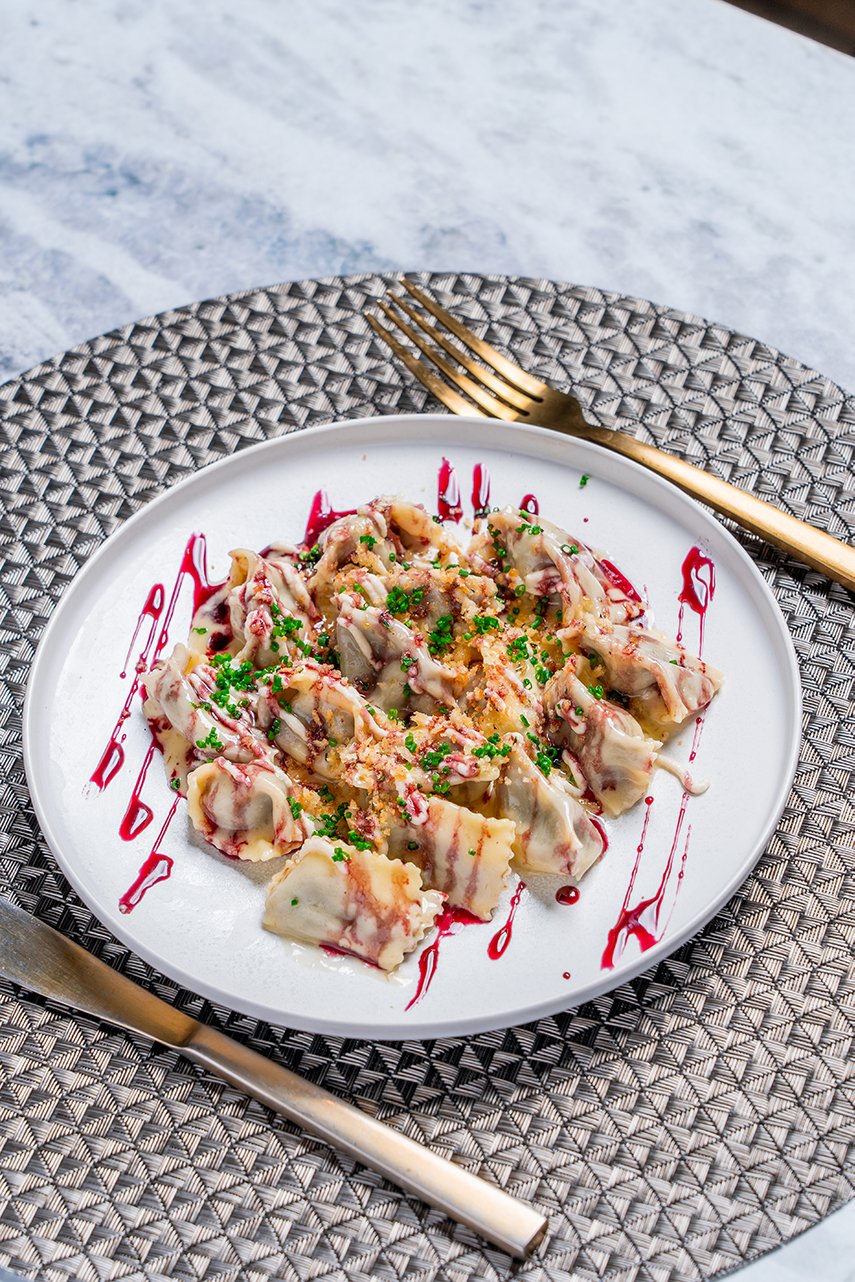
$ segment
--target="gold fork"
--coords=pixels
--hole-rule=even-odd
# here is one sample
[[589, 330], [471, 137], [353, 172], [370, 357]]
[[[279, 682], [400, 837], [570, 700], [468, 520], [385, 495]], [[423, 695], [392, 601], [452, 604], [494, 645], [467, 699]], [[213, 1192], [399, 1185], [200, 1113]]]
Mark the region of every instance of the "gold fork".
[[379, 308], [436, 368], [427, 366], [372, 314], [365, 319], [422, 384], [456, 415], [491, 417], [539, 425], [604, 446], [652, 470], [738, 524], [855, 592], [855, 548], [677, 457], [622, 432], [593, 425], [585, 420], [580, 402], [571, 394], [560, 392], [527, 373], [471, 331], [409, 280], [401, 279], [402, 285], [422, 307], [463, 344], [461, 348], [403, 297], [390, 294], [388, 302], [378, 301]]

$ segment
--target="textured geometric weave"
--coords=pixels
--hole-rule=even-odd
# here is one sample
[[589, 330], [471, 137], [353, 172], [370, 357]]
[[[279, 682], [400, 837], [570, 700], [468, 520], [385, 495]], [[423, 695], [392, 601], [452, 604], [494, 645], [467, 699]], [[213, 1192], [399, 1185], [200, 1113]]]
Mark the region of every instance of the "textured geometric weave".
[[[29, 802], [20, 755], [20, 703], [36, 642], [60, 594], [95, 548], [143, 503], [196, 468], [262, 439], [341, 417], [436, 408], [370, 333], [363, 312], [391, 281], [365, 276], [291, 284], [194, 305], [98, 338], [0, 388], [3, 560], [0, 587], [0, 873], [3, 893], [192, 1014], [217, 1025], [550, 1213], [550, 1237], [537, 1259], [512, 1269], [508, 1258], [164, 1050], [0, 986], [0, 1262], [40, 1279], [327, 1279], [331, 1282], [485, 1282], [712, 1278], [806, 1229], [855, 1193], [855, 1036], [853, 824], [853, 627], [849, 594], [742, 534], [782, 606], [798, 651], [805, 691], [804, 739], [792, 796], [769, 849], [743, 888], [702, 934], [639, 979], [582, 1008], [523, 1027], [464, 1039], [375, 1044], [283, 1031], [212, 1006], [164, 980], [112, 939], [68, 888], [45, 847]], [[640, 433], [845, 538], [852, 538], [855, 402], [826, 379], [756, 341], [646, 301], [543, 281], [438, 275], [421, 278], [456, 314], [538, 376], [577, 393], [602, 423], [617, 416]]]

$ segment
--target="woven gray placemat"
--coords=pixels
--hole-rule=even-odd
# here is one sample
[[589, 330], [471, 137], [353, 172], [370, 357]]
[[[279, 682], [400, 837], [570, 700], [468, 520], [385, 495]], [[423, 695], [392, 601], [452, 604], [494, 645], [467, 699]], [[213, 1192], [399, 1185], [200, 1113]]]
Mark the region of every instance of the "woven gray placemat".
[[[338, 1280], [643, 1279], [672, 1282], [711, 1277], [782, 1243], [855, 1194], [853, 1054], [853, 650], [852, 603], [846, 592], [743, 535], [790, 623], [805, 686], [804, 742], [792, 795], [767, 855], [720, 916], [671, 958], [594, 1003], [536, 1024], [465, 1039], [376, 1044], [283, 1031], [212, 1006], [164, 980], [112, 939], [68, 888], [44, 845], [28, 799], [20, 752], [20, 709], [29, 665], [42, 628], [62, 590], [101, 541], [145, 501], [198, 467], [255, 441], [338, 417], [433, 408], [408, 374], [391, 363], [362, 318], [389, 279], [364, 276], [291, 284], [202, 303], [130, 326], [61, 355], [0, 389], [3, 506], [0, 857], [4, 893], [187, 1011], [224, 1029], [550, 1212], [550, 1237], [540, 1258], [520, 1267], [361, 1168], [314, 1143], [166, 1051], [0, 987], [0, 1260], [27, 1275], [53, 1279], [321, 1279]], [[421, 276], [455, 313], [546, 380], [577, 391], [595, 417], [616, 415], [641, 423], [640, 433], [844, 537], [853, 537], [853, 400], [821, 376], [749, 337], [642, 300], [552, 282], [448, 275]]]

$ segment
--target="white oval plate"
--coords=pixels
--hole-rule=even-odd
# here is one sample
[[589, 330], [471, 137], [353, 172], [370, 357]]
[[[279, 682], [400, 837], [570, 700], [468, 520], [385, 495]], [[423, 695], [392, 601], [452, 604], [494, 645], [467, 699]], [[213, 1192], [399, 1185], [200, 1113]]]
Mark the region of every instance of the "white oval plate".
[[[763, 851], [786, 801], [797, 758], [801, 705], [798, 671], [785, 623], [769, 590], [744, 551], [721, 525], [675, 488], [621, 457], [539, 428], [427, 414], [362, 420], [320, 427], [259, 445], [203, 470], [153, 501], [112, 536], [78, 575], [46, 628], [30, 675], [24, 718], [25, 761], [30, 790], [43, 831], [67, 878], [101, 921], [138, 954], [182, 985], [241, 1012], [300, 1029], [359, 1037], [398, 1039], [463, 1034], [521, 1023], [581, 1003], [634, 977], [688, 940], [730, 898]], [[444, 454], [455, 466], [466, 508], [475, 463], [490, 469], [493, 505], [518, 504], [526, 491], [537, 494], [541, 513], [605, 552], [649, 597], [657, 627], [676, 633], [682, 560], [699, 543], [715, 562], [716, 590], [706, 621], [704, 656], [725, 673], [725, 686], [707, 714], [694, 771], [712, 782], [707, 794], [689, 800], [676, 842], [682, 788], [661, 770], [654, 777], [652, 806], [641, 805], [608, 826], [610, 849], [582, 883], [580, 901], [569, 908], [555, 901], [558, 880], [532, 876], [520, 899], [511, 936], [499, 960], [490, 960], [487, 946], [508, 919], [512, 885], [490, 923], [473, 925], [443, 939], [430, 988], [409, 1010], [419, 977], [419, 955], [411, 956], [392, 978], [351, 960], [276, 937], [262, 930], [263, 877], [217, 855], [192, 834], [182, 803], [158, 850], [175, 860], [171, 878], [151, 887], [131, 914], [117, 907], [148, 853], [172, 801], [159, 757], [152, 762], [143, 795], [155, 818], [131, 843], [117, 834], [149, 737], [137, 698], [125, 726], [125, 765], [103, 792], [89, 782], [130, 686], [120, 676], [139, 612], [155, 580], [170, 588], [190, 532], [206, 532], [212, 579], [226, 577], [229, 549], [300, 538], [313, 495], [323, 485], [335, 508], [349, 508], [378, 494], [396, 492], [435, 511], [438, 467]], [[611, 969], [602, 967], [604, 949], [628, 889], [647, 808], [649, 819], [629, 907], [655, 895], [673, 849], [654, 945], [644, 953], [633, 935]], [[170, 633], [170, 646], [187, 635], [192, 595], [186, 580]], [[682, 631], [688, 648], [697, 647], [699, 617], [687, 610]], [[693, 724], [669, 748], [671, 756], [688, 761]]]

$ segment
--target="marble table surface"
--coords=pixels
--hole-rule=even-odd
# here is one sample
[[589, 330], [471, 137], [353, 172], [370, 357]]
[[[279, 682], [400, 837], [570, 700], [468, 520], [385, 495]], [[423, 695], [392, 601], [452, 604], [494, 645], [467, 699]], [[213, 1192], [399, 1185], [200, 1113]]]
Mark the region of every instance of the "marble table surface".
[[[137, 0], [21, 0], [2, 5], [3, 45], [0, 78], [0, 381], [77, 342], [143, 316], [203, 297], [288, 279], [380, 269], [453, 269], [552, 277], [636, 294], [704, 315], [776, 346], [852, 389], [855, 383], [855, 61], [714, 0], [530, 0], [526, 5], [490, 0], [241, 1]], [[745, 1282], [789, 1282], [810, 1274], [830, 1282], [854, 1282], [855, 1204], [738, 1275]]]

